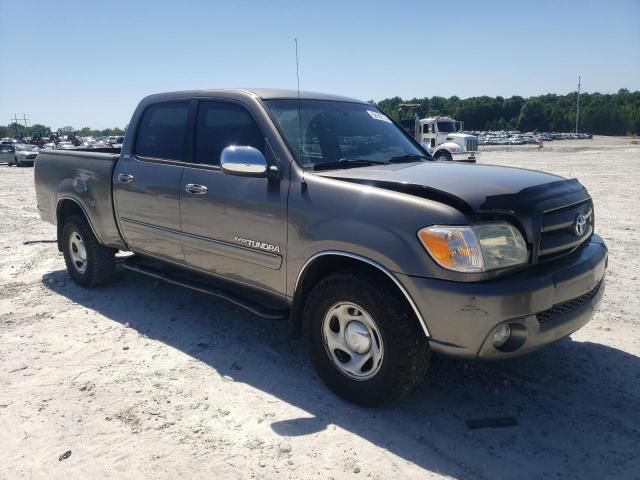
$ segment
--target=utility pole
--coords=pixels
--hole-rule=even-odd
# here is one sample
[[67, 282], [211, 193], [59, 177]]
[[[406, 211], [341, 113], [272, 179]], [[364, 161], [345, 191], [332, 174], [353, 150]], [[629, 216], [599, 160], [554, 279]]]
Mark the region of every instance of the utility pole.
[[20, 124], [18, 123], [20, 119], [18, 119], [17, 114], [14, 113], [14, 117], [11, 119], [10, 120], [13, 127], [14, 139], [17, 135], [18, 133], [17, 126]]
[[580, 103], [580, 96], [581, 78], [579, 74], [578, 79], [578, 87], [577, 96], [576, 117], [576, 122], [575, 133], [578, 134], [579, 127], [579, 123]]
[[25, 128], [25, 136], [30, 136], [29, 132], [28, 121], [31, 119], [26, 118], [26, 116], [23, 112], [23, 116], [22, 121], [24, 122]]

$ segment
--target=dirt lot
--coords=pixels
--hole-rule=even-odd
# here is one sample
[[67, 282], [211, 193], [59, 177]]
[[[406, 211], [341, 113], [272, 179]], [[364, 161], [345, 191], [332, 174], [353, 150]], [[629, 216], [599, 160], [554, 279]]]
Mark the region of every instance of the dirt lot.
[[[314, 375], [301, 342], [288, 340], [285, 323], [262, 320], [221, 300], [160, 283], [132, 273], [123, 273], [118, 283], [96, 290], [83, 290], [70, 281], [54, 242], [55, 228], [40, 221], [36, 212], [32, 168], [0, 168], [0, 478], [60, 479], [115, 478], [194, 479], [431, 478], [640, 478], [640, 258], [638, 254], [640, 219], [640, 146], [631, 146], [628, 139], [597, 138], [593, 140], [549, 142], [541, 152], [534, 147], [485, 150], [481, 162], [544, 170], [580, 179], [595, 197], [597, 230], [607, 241], [611, 254], [606, 295], [595, 319], [572, 337], [522, 359], [495, 363], [468, 363], [435, 359], [426, 382], [410, 398], [392, 407], [372, 411], [354, 407], [333, 396]], [[510, 415], [519, 423], [509, 428], [468, 430], [465, 419]]]

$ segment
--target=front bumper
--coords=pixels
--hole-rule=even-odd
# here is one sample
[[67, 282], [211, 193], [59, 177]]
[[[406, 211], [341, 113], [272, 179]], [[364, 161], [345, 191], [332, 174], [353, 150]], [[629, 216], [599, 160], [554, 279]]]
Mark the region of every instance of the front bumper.
[[[604, 292], [605, 281], [604, 277], [608, 260], [606, 246], [600, 236], [594, 235], [590, 241], [566, 257], [534, 266], [518, 273], [489, 281], [468, 283], [455, 282], [402, 275], [397, 276], [414, 300], [429, 329], [431, 348], [435, 351], [454, 356], [469, 358], [499, 358], [522, 355], [569, 335], [585, 325], [591, 318]], [[492, 340], [495, 327], [508, 323], [517, 339], [504, 350], [495, 349]]]
[[475, 151], [469, 151], [467, 152], [451, 153], [452, 159], [453, 161], [462, 162], [475, 163], [479, 157], [479, 152]]

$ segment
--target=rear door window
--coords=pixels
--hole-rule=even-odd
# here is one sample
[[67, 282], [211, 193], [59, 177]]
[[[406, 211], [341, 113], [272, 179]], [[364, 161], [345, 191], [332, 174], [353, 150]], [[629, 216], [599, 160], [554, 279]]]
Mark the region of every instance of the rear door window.
[[137, 135], [135, 149], [136, 153], [141, 156], [174, 160], [183, 160], [189, 105], [189, 101], [173, 101], [154, 104], [146, 109], [140, 122]]
[[195, 143], [195, 159], [196, 163], [219, 165], [221, 151], [228, 146], [250, 146], [260, 150], [264, 155], [265, 139], [251, 114], [242, 106], [232, 102], [202, 100], [199, 104], [196, 124]]

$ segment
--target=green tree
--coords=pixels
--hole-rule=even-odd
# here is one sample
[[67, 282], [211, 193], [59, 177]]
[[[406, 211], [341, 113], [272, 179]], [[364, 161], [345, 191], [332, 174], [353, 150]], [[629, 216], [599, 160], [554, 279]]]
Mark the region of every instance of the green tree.
[[530, 98], [522, 107], [518, 121], [518, 129], [521, 131], [546, 130], [548, 129], [548, 118], [544, 103], [540, 98]]

